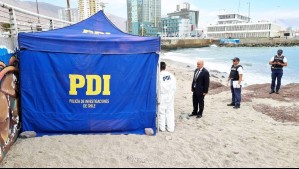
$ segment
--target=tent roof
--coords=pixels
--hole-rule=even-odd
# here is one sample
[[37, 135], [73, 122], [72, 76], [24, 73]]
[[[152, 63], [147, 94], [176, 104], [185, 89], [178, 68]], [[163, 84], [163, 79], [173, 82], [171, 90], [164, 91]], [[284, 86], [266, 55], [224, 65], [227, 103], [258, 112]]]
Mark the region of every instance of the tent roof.
[[52, 52], [71, 53], [103, 54], [124, 54], [145, 53], [160, 52], [160, 37], [141, 37], [128, 34], [124, 33], [113, 25], [103, 12], [104, 11], [99, 11], [98, 13], [87, 19], [83, 21], [73, 25], [63, 28], [50, 31], [35, 33], [19, 33], [18, 37], [20, 49], [24, 49], [36, 51]]

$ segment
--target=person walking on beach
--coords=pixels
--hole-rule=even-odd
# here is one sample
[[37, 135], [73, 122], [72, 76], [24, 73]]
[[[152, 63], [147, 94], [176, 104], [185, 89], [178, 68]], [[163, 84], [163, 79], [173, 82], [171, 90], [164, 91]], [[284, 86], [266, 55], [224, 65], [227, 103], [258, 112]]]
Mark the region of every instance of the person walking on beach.
[[167, 131], [170, 132], [174, 132], [175, 128], [175, 124], [174, 105], [174, 97], [176, 89], [176, 79], [174, 75], [166, 70], [166, 63], [161, 61], [160, 66], [160, 72], [161, 70], [160, 77], [160, 97], [159, 116], [159, 128], [162, 132], [166, 131], [166, 125], [167, 127]]
[[233, 60], [233, 65], [232, 65], [230, 74], [228, 79], [228, 83], [230, 82], [232, 97], [232, 102], [226, 106], [235, 106], [232, 108], [236, 109], [239, 109], [241, 104], [241, 92], [242, 86], [241, 82], [243, 81], [243, 69], [242, 65], [238, 64], [240, 63], [240, 59], [237, 57], [231, 60]]
[[[281, 81], [283, 74], [283, 67], [288, 66], [287, 59], [283, 54], [282, 56], [283, 50], [279, 49], [277, 52], [277, 55], [273, 56], [270, 61], [269, 63], [271, 66], [272, 75], [272, 79], [271, 90], [269, 94], [273, 94], [276, 90], [276, 94], [279, 94], [279, 92], [281, 85]], [[277, 81], [277, 86], [276, 83], [276, 79]]]
[[[193, 112], [188, 116], [195, 116], [198, 118], [202, 118], [203, 113], [204, 109], [204, 99], [205, 97], [208, 93], [210, 82], [210, 75], [207, 69], [204, 68], [204, 61], [201, 59], [199, 59], [197, 63], [197, 68], [194, 72], [193, 81], [192, 80], [191, 90], [193, 93]], [[198, 110], [199, 107], [199, 112]]]

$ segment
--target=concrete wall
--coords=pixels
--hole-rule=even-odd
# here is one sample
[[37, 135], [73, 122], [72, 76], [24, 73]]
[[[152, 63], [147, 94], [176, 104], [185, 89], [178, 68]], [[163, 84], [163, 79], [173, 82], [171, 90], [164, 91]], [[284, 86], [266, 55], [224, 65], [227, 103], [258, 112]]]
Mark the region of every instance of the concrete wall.
[[194, 48], [207, 47], [211, 45], [212, 44], [219, 44], [219, 40], [205, 39], [162, 39], [161, 46], [163, 50], [170, 50], [182, 48]]
[[16, 47], [16, 39], [0, 37], [0, 162], [1, 162], [15, 141], [18, 135], [20, 128], [20, 119], [19, 96], [18, 65], [19, 62], [18, 57], [14, 54]]
[[249, 38], [247, 39], [240, 39], [241, 43], [239, 46], [252, 47], [263, 47], [280, 46], [295, 46], [299, 45], [299, 38], [287, 38], [289, 39], [283, 38]]

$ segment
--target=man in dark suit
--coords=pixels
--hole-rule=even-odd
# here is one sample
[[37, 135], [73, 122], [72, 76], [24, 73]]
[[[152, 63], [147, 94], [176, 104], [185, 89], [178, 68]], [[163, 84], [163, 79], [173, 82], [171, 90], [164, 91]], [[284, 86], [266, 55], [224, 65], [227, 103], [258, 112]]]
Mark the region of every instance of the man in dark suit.
[[[201, 118], [203, 114], [204, 108], [204, 99], [205, 97], [208, 93], [210, 81], [210, 75], [207, 69], [204, 68], [204, 62], [201, 58], [197, 63], [197, 69], [195, 70], [192, 84], [191, 89], [193, 93], [193, 112], [188, 116], [197, 116], [197, 118]], [[199, 107], [199, 112], [198, 110]]]

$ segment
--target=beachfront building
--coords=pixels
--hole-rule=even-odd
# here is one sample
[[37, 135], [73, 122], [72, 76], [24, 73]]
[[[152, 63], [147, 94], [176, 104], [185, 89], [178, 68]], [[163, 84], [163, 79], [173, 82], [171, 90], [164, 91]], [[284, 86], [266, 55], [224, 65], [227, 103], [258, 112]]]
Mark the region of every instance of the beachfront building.
[[191, 25], [190, 19], [184, 19], [178, 16], [170, 16], [172, 17], [162, 18], [161, 21], [161, 26], [163, 29], [162, 34], [160, 34], [164, 37], [190, 37], [192, 33], [191, 28], [192, 23]]
[[78, 0], [79, 17], [80, 22], [81, 21], [86, 19], [93, 15], [99, 11], [102, 10], [102, 4], [101, 0]]
[[[69, 18], [68, 11], [65, 7], [65, 9], [59, 9], [58, 12], [59, 19], [62, 20], [69, 21]], [[77, 8], [72, 8], [70, 12], [71, 12], [71, 22], [77, 23], [78, 21], [79, 23], [78, 10]]]
[[[168, 18], [174, 17], [178, 17], [182, 19], [180, 22], [182, 25], [182, 27], [186, 26], [186, 24], [189, 24], [188, 31], [190, 32], [186, 33], [186, 32], [185, 29], [180, 29], [183, 31], [185, 31], [185, 32], [179, 33], [177, 34], [185, 34], [183, 35], [187, 37], [193, 36], [197, 36], [198, 32], [198, 27], [199, 11], [190, 10], [190, 4], [188, 3], [181, 3], [183, 4], [178, 4], [175, 12], [169, 13], [167, 14]], [[161, 27], [164, 29], [165, 26], [165, 25]], [[168, 27], [167, 25], [166, 27]], [[164, 31], [166, 30], [162, 30]], [[187, 21], [188, 20], [190, 21]]]
[[129, 33], [134, 35], [147, 36], [157, 36], [160, 29], [161, 15], [161, 0], [127, 0], [127, 14], [128, 22], [127, 20], [128, 25], [127, 28]]
[[279, 32], [283, 29], [278, 25], [274, 23], [265, 21], [255, 22], [250, 22], [250, 18], [239, 14], [220, 14], [222, 15], [218, 15], [218, 23], [215, 25], [211, 25], [207, 27], [207, 37], [210, 38], [260, 38], [279, 37]]

